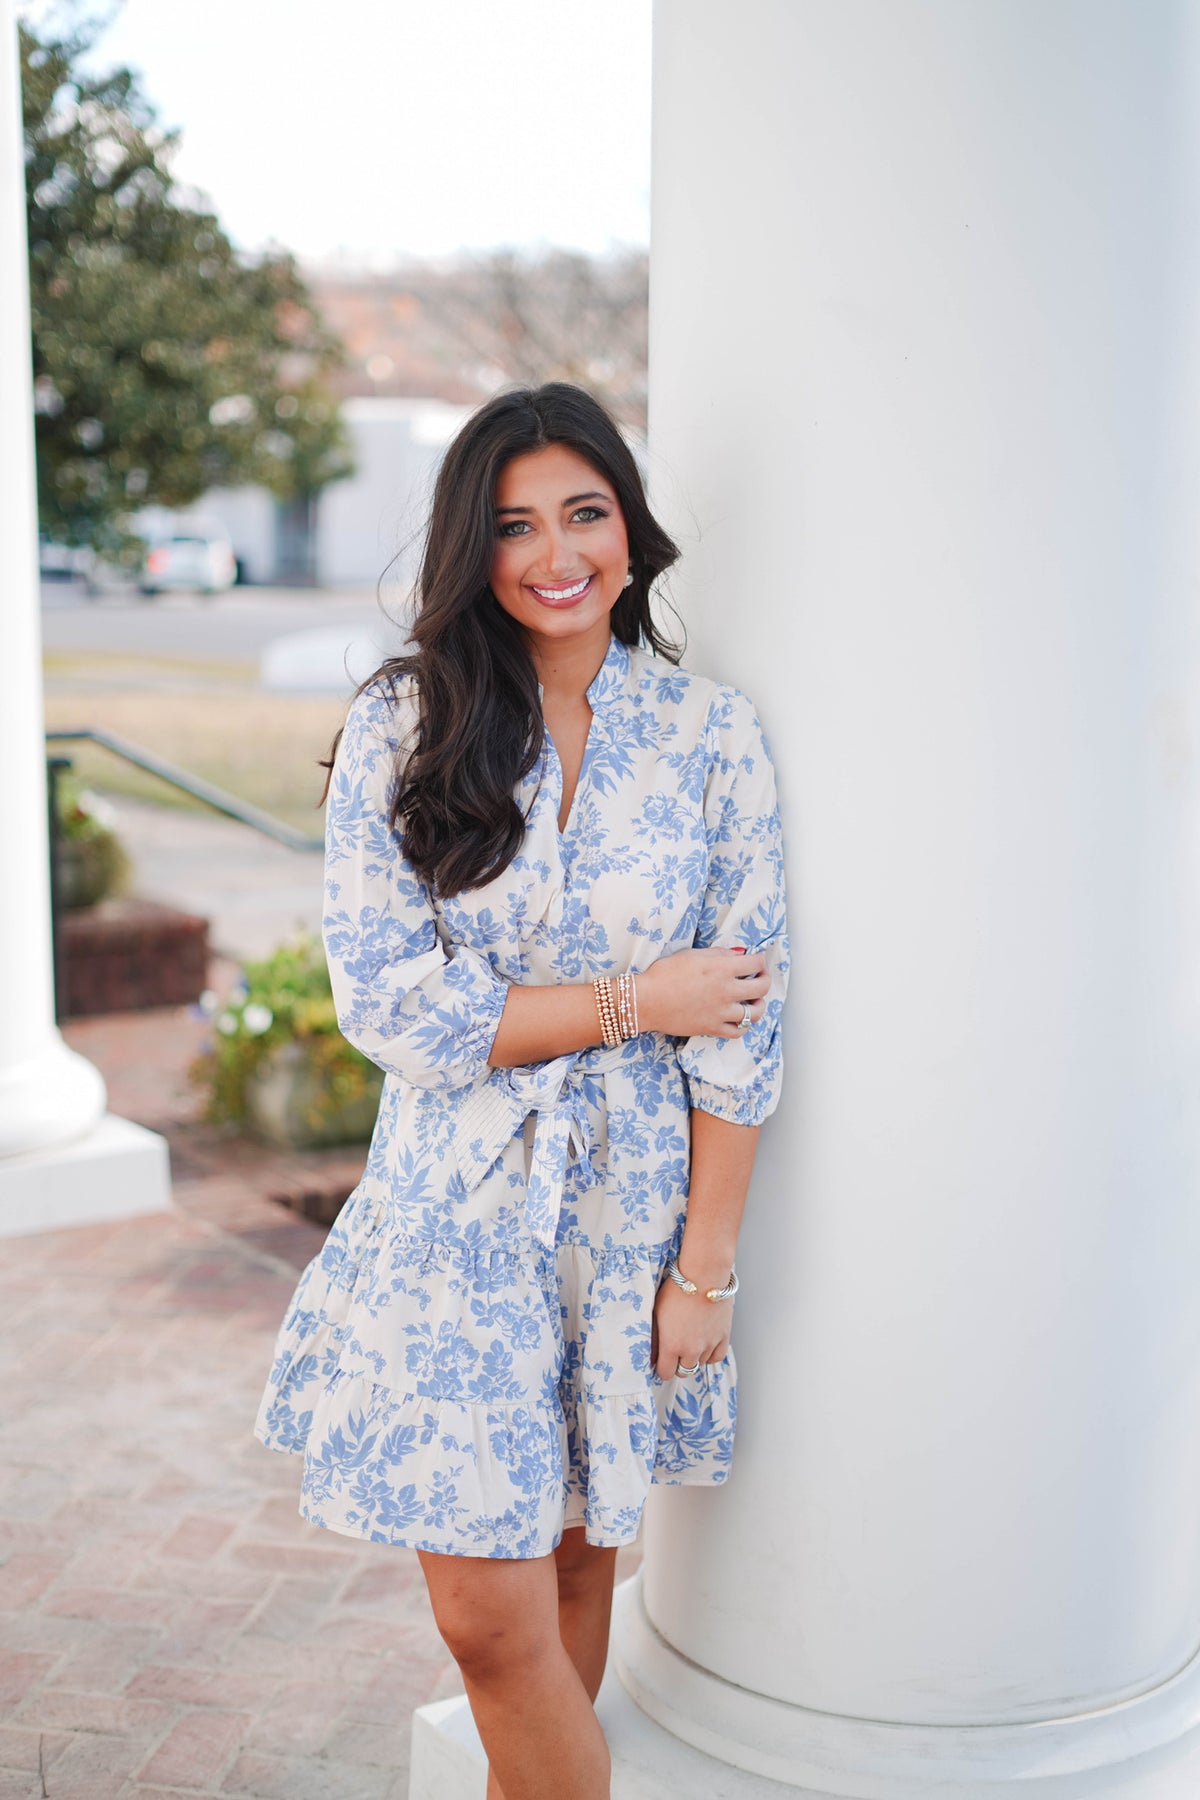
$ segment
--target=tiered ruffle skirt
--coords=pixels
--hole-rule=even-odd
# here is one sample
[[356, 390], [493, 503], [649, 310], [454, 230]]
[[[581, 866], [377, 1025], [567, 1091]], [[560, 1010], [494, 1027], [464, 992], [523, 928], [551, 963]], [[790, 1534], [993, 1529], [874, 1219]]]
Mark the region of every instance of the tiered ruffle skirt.
[[348, 1199], [323, 1248], [302, 1273], [281, 1327], [254, 1432], [267, 1447], [303, 1456], [300, 1512], [314, 1523], [347, 1535], [437, 1552], [507, 1558], [532, 1558], [552, 1551], [568, 1526], [583, 1525], [588, 1543], [619, 1546], [635, 1540], [651, 1482], [710, 1485], [726, 1480], [732, 1457], [736, 1403], [734, 1358], [663, 1383], [649, 1364], [653, 1300], [676, 1239], [649, 1247], [564, 1241], [551, 1251], [531, 1243], [524, 1253], [488, 1248], [483, 1238], [434, 1239], [405, 1235], [393, 1225], [390, 1207], [367, 1182]]

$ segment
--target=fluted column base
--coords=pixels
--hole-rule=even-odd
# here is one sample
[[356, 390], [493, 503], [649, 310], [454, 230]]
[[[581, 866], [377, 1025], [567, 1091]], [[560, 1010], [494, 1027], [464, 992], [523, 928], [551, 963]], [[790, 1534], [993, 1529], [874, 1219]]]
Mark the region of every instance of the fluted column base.
[[680, 1655], [662, 1638], [645, 1611], [640, 1575], [622, 1587], [614, 1619], [613, 1663], [626, 1692], [649, 1717], [687, 1744], [729, 1764], [807, 1794], [815, 1792], [845, 1800], [924, 1800], [933, 1790], [941, 1800], [1000, 1800], [1019, 1793], [1023, 1800], [1056, 1800], [1119, 1795], [1125, 1800], [1190, 1800], [1200, 1791], [1200, 1651], [1169, 1680], [1119, 1705], [1032, 1722], [958, 1727], [881, 1723], [798, 1708], [731, 1684]]

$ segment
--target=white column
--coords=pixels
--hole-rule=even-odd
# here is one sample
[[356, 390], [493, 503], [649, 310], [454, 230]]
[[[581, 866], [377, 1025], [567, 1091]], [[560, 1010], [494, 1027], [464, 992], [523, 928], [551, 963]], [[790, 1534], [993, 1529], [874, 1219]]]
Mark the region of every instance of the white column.
[[3, 592], [0, 607], [0, 833], [4, 875], [0, 885], [0, 1235], [145, 1210], [168, 1203], [166, 1146], [157, 1135], [105, 1113], [105, 1086], [99, 1071], [65, 1044], [55, 1024], [49, 902], [48, 831], [41, 665], [23, 149], [16, 31], [8, 0], [0, 0], [0, 260], [5, 273], [0, 285], [0, 483], [4, 523], [0, 541]]
[[781, 770], [795, 955], [785, 1100], [767, 1129], [745, 1231], [736, 1330], [743, 1395], [734, 1476], [723, 1491], [660, 1490], [651, 1502], [642, 1590], [625, 1596], [616, 1639], [623, 1682], [647, 1713], [691, 1745], [759, 1776], [838, 1795], [1193, 1795], [1200, 1790], [1200, 780], [1200, 610], [1197, 603], [1200, 14], [1180, 0], [658, 0], [656, 31], [651, 388], [652, 481], [686, 549], [678, 590], [695, 666], [741, 685], [758, 701]]

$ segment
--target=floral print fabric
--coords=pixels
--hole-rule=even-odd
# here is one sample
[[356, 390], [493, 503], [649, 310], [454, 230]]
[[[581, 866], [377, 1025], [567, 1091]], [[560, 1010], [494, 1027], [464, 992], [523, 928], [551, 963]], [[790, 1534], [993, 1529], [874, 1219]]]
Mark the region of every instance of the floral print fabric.
[[[776, 1106], [781, 1075], [780, 1015], [788, 967], [780, 835], [772, 767], [754, 711], [744, 695], [614, 640], [587, 694], [594, 715], [566, 830], [557, 828], [563, 777], [551, 740], [517, 794], [528, 825], [521, 853], [485, 887], [438, 901], [406, 862], [386, 817], [396, 757], [416, 722], [413, 683], [373, 684], [352, 702], [334, 766], [327, 814], [324, 938], [341, 1029], [387, 1074], [364, 1175], [297, 1287], [281, 1328], [255, 1429], [263, 1444], [304, 1456], [300, 1512], [315, 1523], [350, 1535], [441, 1552], [525, 1559], [550, 1552], [567, 1526], [583, 1524], [589, 1543], [620, 1546], [635, 1539], [650, 1482], [717, 1484], [730, 1472], [736, 1405], [734, 1357], [663, 1383], [650, 1364], [651, 1313], [667, 1259], [680, 1243], [688, 1191], [689, 1107], [755, 1125]], [[695, 944], [762, 949], [773, 977], [765, 1015], [739, 1038], [673, 1038], [647, 1031], [615, 1050], [596, 1048], [515, 1069], [490, 1069], [487, 1059], [510, 983], [573, 983], [634, 968]]]

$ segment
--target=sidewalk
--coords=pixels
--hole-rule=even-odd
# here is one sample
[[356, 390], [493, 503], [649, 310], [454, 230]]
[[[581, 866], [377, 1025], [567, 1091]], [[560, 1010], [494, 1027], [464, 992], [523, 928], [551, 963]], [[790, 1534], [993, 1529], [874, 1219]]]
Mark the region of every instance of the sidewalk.
[[178, 1212], [6, 1241], [1, 1279], [0, 1350], [7, 1367], [3, 1468], [0, 1484], [0, 1717], [0, 1795], [6, 1800], [161, 1800], [166, 1794], [260, 1796], [274, 1800], [401, 1800], [407, 1791], [408, 1732], [412, 1709], [460, 1686], [430, 1619], [414, 1554], [336, 1537], [302, 1521], [296, 1508], [299, 1463], [264, 1450], [250, 1435], [259, 1392], [294, 1274], [242, 1241]]
[[184, 1008], [69, 1023], [64, 1035], [105, 1070], [113, 1109], [169, 1133], [177, 1173], [172, 1212], [6, 1241], [0, 1268], [0, 1353], [6, 1372], [0, 1471], [0, 1800], [163, 1800], [164, 1795], [261, 1796], [265, 1800], [400, 1800], [406, 1795], [409, 1722], [414, 1708], [461, 1686], [431, 1621], [415, 1554], [334, 1536], [302, 1521], [297, 1510], [299, 1462], [262, 1448], [250, 1434], [274, 1339], [298, 1271], [323, 1242], [323, 1231], [266, 1197], [272, 1191], [355, 1183], [363, 1152], [294, 1159], [232, 1143], [199, 1123], [181, 1072], [204, 1025]]

